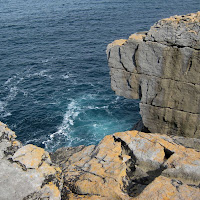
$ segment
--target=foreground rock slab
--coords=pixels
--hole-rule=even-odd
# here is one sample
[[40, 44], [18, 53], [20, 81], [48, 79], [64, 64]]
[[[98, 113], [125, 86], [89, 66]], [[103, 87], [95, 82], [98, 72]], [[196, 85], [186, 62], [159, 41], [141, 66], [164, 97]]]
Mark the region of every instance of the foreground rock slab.
[[29, 145], [23, 146], [20, 142], [15, 139], [16, 137], [15, 133], [9, 129], [6, 125], [0, 122], [0, 200], [25, 200], [42, 199], [57, 200], [61, 199], [61, 195], [59, 189], [61, 181], [61, 169], [53, 165], [52, 165], [50, 157], [48, 152], [43, 149], [33, 145]]
[[118, 95], [133, 99], [140, 99], [140, 111], [144, 125], [150, 132], [156, 132], [175, 135], [179, 135], [194, 138], [200, 138], [200, 109], [199, 105], [200, 99], [200, 18], [200, 12], [181, 16], [175, 16], [158, 21], [148, 32], [138, 33], [131, 35], [128, 40], [117, 40], [107, 46], [108, 63], [110, 68], [111, 82], [111, 87]]
[[169, 136], [157, 134], [149, 134], [136, 131], [128, 131], [126, 132], [120, 132], [113, 135], [106, 136], [96, 147], [92, 145], [84, 148], [71, 156], [62, 167], [64, 183], [63, 184], [63, 191], [69, 199], [142, 199], [199, 199], [200, 189], [200, 152], [190, 148], [187, 148], [176, 143], [176, 140]]
[[149, 134], [137, 131], [119, 132], [105, 137], [97, 146], [91, 145], [90, 146], [68, 147], [59, 149], [54, 153], [50, 154], [43, 149], [34, 145], [29, 144], [24, 146], [17, 140], [14, 132], [9, 129], [5, 124], [0, 122], [0, 200], [48, 200], [84, 200], [88, 199], [95, 200], [114, 200], [120, 199], [124, 200], [163, 199], [174, 199], [178, 200], [185, 199], [198, 200], [200, 192], [200, 152], [180, 145], [176, 138], [171, 136], [156, 134]]

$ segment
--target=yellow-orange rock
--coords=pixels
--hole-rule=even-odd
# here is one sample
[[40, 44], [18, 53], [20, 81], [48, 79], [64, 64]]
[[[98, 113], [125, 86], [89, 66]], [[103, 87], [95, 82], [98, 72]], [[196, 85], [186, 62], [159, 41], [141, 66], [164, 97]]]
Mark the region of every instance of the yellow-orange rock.
[[151, 183], [151, 184], [147, 186], [143, 192], [136, 198], [133, 198], [133, 200], [155, 200], [153, 199], [162, 200], [199, 200], [200, 198], [200, 189], [197, 187], [187, 186], [189, 185], [184, 184], [180, 181], [168, 178], [161, 176], [157, 178]]
[[[11, 200], [20, 199], [40, 199], [59, 200], [63, 199], [76, 200], [142, 200], [144, 199], [149, 200], [153, 199], [164, 200], [180, 200], [185, 199], [198, 200], [200, 195], [200, 152], [180, 145], [174, 137], [165, 135], [146, 133], [135, 131], [120, 132], [107, 136], [96, 146], [92, 145], [87, 147], [77, 147], [76, 151], [69, 148], [70, 156], [63, 162], [57, 161], [63, 167], [61, 169], [52, 164], [48, 153], [43, 149], [33, 145], [27, 145], [21, 148], [21, 144], [13, 137], [13, 133], [6, 129], [4, 125], [0, 125], [0, 132], [2, 140], [0, 142], [0, 199], [7, 199]], [[59, 157], [59, 151], [55, 154]]]
[[[77, 194], [84, 195], [88, 194], [91, 195], [98, 195], [102, 197], [117, 199], [120, 198], [125, 199], [129, 198], [128, 195], [122, 192], [124, 185], [123, 181], [125, 180], [126, 172], [126, 164], [123, 159], [123, 155], [120, 141], [116, 143], [113, 136], [106, 136], [100, 143], [97, 147], [93, 146], [90, 146], [75, 154], [70, 158], [66, 164], [65, 177], [65, 182], [68, 183], [68, 187], [73, 191], [76, 191]], [[125, 160], [129, 159], [129, 157], [125, 156]]]
[[[149, 199], [176, 199], [180, 199], [184, 197], [189, 197], [191, 193], [191, 199], [195, 199], [199, 191], [198, 186], [200, 183], [200, 153], [192, 149], [176, 144], [172, 137], [166, 135], [154, 134], [149, 134], [136, 131], [127, 131], [107, 136], [100, 142], [98, 146], [89, 146], [78, 152], [72, 155], [66, 163], [63, 170], [65, 186], [68, 191], [68, 199], [105, 199], [145, 199], [147, 194], [145, 191], [152, 191], [152, 195]], [[176, 184], [180, 183], [181, 190], [176, 190]], [[169, 188], [172, 187], [171, 192], [167, 192], [167, 188]], [[158, 195], [157, 192], [161, 190], [163, 194]], [[155, 188], [161, 188], [156, 190]], [[185, 192], [183, 188], [186, 188]], [[194, 185], [193, 187], [189, 185]]]
[[40, 164], [45, 151], [41, 148], [31, 144], [27, 144], [29, 145], [24, 146], [17, 151], [13, 156], [13, 161], [17, 161], [24, 165], [25, 165], [26, 168], [38, 168], [39, 164]]
[[15, 133], [9, 129], [4, 123], [0, 123], [0, 185], [0, 199], [4, 200], [16, 200], [27, 199], [25, 200], [39, 199], [60, 200], [61, 198], [60, 186], [62, 185], [61, 169], [51, 164], [51, 160], [48, 153], [43, 149], [33, 145], [27, 145], [23, 147], [21, 143], [15, 139], [16, 137]]

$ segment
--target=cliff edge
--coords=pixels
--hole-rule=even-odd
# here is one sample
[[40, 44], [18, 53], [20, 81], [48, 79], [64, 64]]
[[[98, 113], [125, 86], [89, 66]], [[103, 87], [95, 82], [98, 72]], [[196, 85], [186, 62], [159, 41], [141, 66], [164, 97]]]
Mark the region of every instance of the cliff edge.
[[133, 99], [140, 99], [140, 111], [144, 125], [150, 132], [155, 133], [155, 132], [168, 134], [179, 135], [196, 138], [200, 138], [200, 12], [181, 16], [174, 16], [166, 19], [162, 19], [152, 26], [148, 32], [136, 33], [132, 35], [126, 40], [118, 40], [108, 45], [107, 50], [108, 63], [110, 68], [111, 82], [112, 89], [119, 95]]
[[154, 199], [163, 200], [180, 200], [185, 199], [200, 200], [200, 140], [197, 139], [166, 135], [165, 133], [185, 135], [192, 137], [199, 137], [199, 79], [199, 20], [200, 12], [197, 13], [184, 16], [178, 16], [162, 20], [155, 24], [148, 33], [140, 33], [131, 35], [128, 40], [118, 40], [108, 46], [108, 58], [111, 69], [111, 76], [112, 88], [120, 95], [130, 98], [140, 98], [141, 113], [145, 125], [153, 132], [160, 131], [161, 134], [155, 133], [145, 133], [138, 131], [119, 132], [112, 135], [108, 135], [97, 145], [70, 147], [64, 147], [50, 154], [40, 147], [30, 144], [24, 146], [16, 138], [16, 134], [0, 121], [0, 200], [7, 200], [136, 200], [150, 200]]
[[76, 147], [66, 147], [59, 149], [54, 153], [50, 154], [43, 149], [31, 144], [22, 147], [20, 142], [16, 140], [16, 135], [4, 124], [0, 122], [0, 200], [7, 200], [87, 200], [143, 200], [162, 199], [178, 200], [185, 199], [198, 200], [200, 192], [200, 152], [190, 148], [187, 148], [179, 144], [176, 139], [165, 135], [143, 133], [138, 131], [133, 131], [121, 132], [106, 136], [97, 146], [91, 145], [86, 147], [82, 146]]

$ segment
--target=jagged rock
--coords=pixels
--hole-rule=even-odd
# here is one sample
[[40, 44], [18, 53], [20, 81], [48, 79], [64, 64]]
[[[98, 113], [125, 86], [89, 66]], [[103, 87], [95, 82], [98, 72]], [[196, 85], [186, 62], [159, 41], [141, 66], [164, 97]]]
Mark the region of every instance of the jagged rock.
[[151, 132], [157, 132], [161, 133], [179, 135], [196, 138], [200, 138], [200, 109], [199, 105], [200, 99], [200, 49], [200, 12], [184, 16], [177, 16], [161, 20], [151, 27], [150, 31], [142, 33], [137, 33], [130, 36], [128, 40], [115, 41], [107, 46], [108, 63], [110, 68], [111, 82], [111, 87], [117, 94], [128, 98], [141, 99], [140, 106], [140, 111], [144, 125]]
[[188, 148], [192, 148], [198, 151], [200, 151], [200, 139], [193, 138], [189, 138], [177, 136], [172, 136], [174, 141], [176, 141], [177, 144], [184, 146]]
[[67, 162], [67, 161], [73, 154], [78, 152], [82, 150], [85, 146], [83, 145], [79, 145], [81, 146], [73, 147], [63, 147], [58, 149], [54, 152], [50, 153], [50, 155], [52, 162], [62, 167], [63, 164]]
[[182, 47], [190, 47], [196, 49], [200, 49], [200, 33], [199, 35], [200, 29], [199, 23], [200, 21], [200, 12], [196, 12], [198, 13], [187, 14], [189, 15], [176, 16], [178, 15], [169, 18], [163, 19], [156, 23], [149, 31], [146, 39], [155, 42], [157, 42], [165, 44], [174, 45]]
[[100, 143], [97, 147], [93, 146], [93, 145], [86, 147], [81, 151], [72, 155], [66, 164], [64, 171], [64, 182], [71, 192], [76, 194], [83, 195], [96, 195], [110, 199], [124, 198], [124, 197], [128, 198], [128, 195], [122, 192], [123, 184], [124, 179], [126, 174], [126, 166], [125, 162], [130, 158], [130, 156], [122, 154], [121, 142], [115, 142], [115, 141], [113, 136], [106, 136]]
[[9, 129], [4, 123], [0, 123], [0, 185], [0, 200], [25, 200], [42, 199], [57, 200], [61, 199], [60, 190], [62, 183], [61, 170], [57, 167], [52, 165], [48, 152], [43, 149], [33, 145], [27, 145], [22, 147], [21, 143], [15, 139], [16, 137], [15, 133]]
[[80, 200], [88, 199], [103, 200], [112, 200], [119, 199], [123, 200], [162, 199], [186, 199], [197, 200], [200, 193], [200, 152], [190, 148], [187, 148], [179, 144], [180, 138], [165, 135], [146, 133], [135, 131], [120, 132], [107, 136], [96, 146], [92, 145], [85, 147], [83, 146], [62, 148], [51, 154], [54, 163], [60, 164], [61, 169], [52, 163], [48, 153], [44, 149], [31, 145], [22, 146], [20, 142], [16, 140], [15, 134], [7, 128], [7, 126], [1, 123], [0, 128], [1, 139], [0, 144], [0, 199], [3, 200], [47, 200], [45, 199], [54, 200]]
[[[145, 199], [146, 191], [156, 190], [148, 199], [163, 199], [160, 197], [179, 199], [190, 196], [190, 199], [195, 199], [200, 192], [199, 188], [200, 180], [200, 153], [190, 148], [186, 148], [176, 143], [177, 141], [170, 136], [157, 134], [149, 134], [136, 131], [126, 131], [107, 136], [103, 139], [98, 146], [91, 145], [72, 155], [63, 166], [64, 180], [64, 185], [66, 192], [66, 196], [70, 199], [105, 199]], [[181, 182], [181, 191], [177, 190], [175, 184]], [[171, 193], [166, 190], [168, 183], [174, 192]], [[156, 193], [161, 190], [161, 195]], [[187, 189], [184, 191], [184, 187]]]
[[17, 151], [13, 156], [12, 159], [13, 161], [17, 161], [19, 162], [27, 168], [25, 169], [31, 168], [36, 169], [40, 166], [41, 162], [43, 162], [44, 159], [50, 163], [50, 158], [48, 153], [43, 150], [45, 149], [43, 149], [31, 144], [24, 146], [18, 150]]

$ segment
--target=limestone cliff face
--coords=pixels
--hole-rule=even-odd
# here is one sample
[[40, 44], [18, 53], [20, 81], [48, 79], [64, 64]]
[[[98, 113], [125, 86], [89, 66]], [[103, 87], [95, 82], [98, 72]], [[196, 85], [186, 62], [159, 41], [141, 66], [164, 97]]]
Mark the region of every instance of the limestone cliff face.
[[150, 132], [156, 132], [168, 134], [172, 134], [200, 138], [200, 12], [183, 16], [176, 16], [158, 21], [148, 32], [138, 33], [131, 35], [128, 40], [118, 40], [108, 45], [107, 50], [108, 61], [110, 69], [111, 81], [111, 87], [117, 94], [128, 98], [137, 99], [141, 99], [140, 106], [140, 111], [144, 125], [148, 128]]

